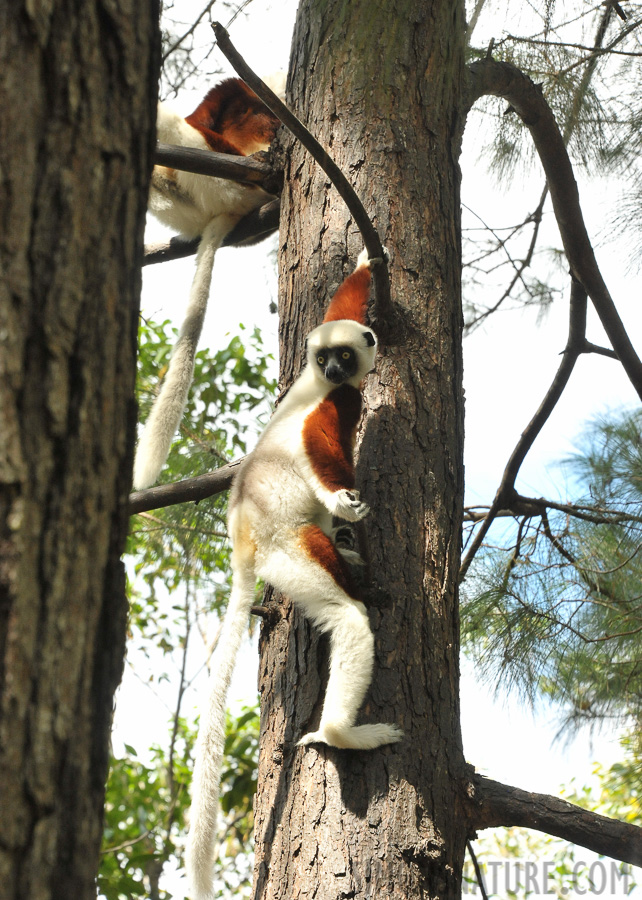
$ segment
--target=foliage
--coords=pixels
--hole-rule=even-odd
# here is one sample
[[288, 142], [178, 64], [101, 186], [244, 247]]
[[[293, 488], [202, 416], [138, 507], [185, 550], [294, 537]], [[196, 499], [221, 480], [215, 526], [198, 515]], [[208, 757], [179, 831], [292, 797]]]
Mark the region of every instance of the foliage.
[[[469, 55], [472, 62], [490, 53], [495, 59], [511, 63], [530, 76], [541, 89], [556, 118], [575, 169], [585, 178], [613, 178], [608, 195], [613, 199], [606, 215], [610, 220], [604, 234], [610, 239], [629, 241], [632, 260], [640, 260], [642, 169], [640, 165], [642, 102], [637, 86], [640, 80], [642, 3], [626, 3], [625, 21], [614, 3], [598, 4], [583, 0], [557, 4], [542, 0], [525, 5], [498, 3], [493, 0], [469, 2]], [[529, 129], [501, 99], [488, 97], [479, 101], [468, 118], [467, 133], [473, 132], [477, 157], [482, 145], [489, 170], [503, 190], [512, 190], [509, 222], [502, 221], [496, 209], [479, 230], [479, 211], [464, 206], [464, 298], [468, 329], [476, 328], [492, 311], [548, 303], [567, 284], [566, 271], [556, 271], [550, 260], [559, 253], [557, 233], [547, 225], [548, 189], [542, 176], [530, 208], [516, 212], [516, 190], [524, 192], [524, 176], [541, 172]]]
[[623, 821], [642, 826], [642, 735], [637, 731], [633, 731], [623, 737], [621, 741], [624, 752], [624, 759], [607, 768], [598, 763], [593, 766], [594, 785], [578, 787], [572, 782], [564, 791], [564, 797], [571, 802], [588, 809], [596, 810], [605, 815], [615, 817]]
[[500, 547], [488, 548], [476, 558], [467, 580], [463, 606], [463, 645], [475, 658], [487, 678], [499, 685], [514, 684], [532, 698], [541, 694], [562, 705], [565, 711], [564, 726], [569, 732], [583, 724], [642, 717], [642, 492], [642, 412], [637, 411], [609, 420], [596, 420], [585, 433], [581, 450], [566, 461], [565, 468], [576, 493], [575, 504], [517, 520]]
[[183, 822], [189, 803], [190, 763], [195, 734], [188, 729], [184, 720], [179, 720], [180, 752], [174, 753], [171, 762], [162, 748], [155, 744], [151, 749], [151, 761], [149, 765], [142, 762], [133, 747], [126, 746], [127, 754], [119, 759], [113, 758], [107, 787], [105, 811], [104, 844], [98, 881], [99, 893], [109, 900], [122, 900], [149, 895], [149, 882], [157, 882], [164, 864], [177, 852]]
[[[156, 885], [153, 894], [168, 900], [172, 895], [157, 886], [165, 863], [172, 861], [180, 863], [189, 801], [193, 753], [197, 729], [189, 729], [184, 719], [178, 718], [177, 742], [171, 745], [169, 756], [158, 744], [150, 748], [151, 761], [147, 765], [139, 759], [134, 747], [126, 746], [126, 756], [112, 759], [106, 797], [104, 841], [98, 884], [100, 894], [108, 900], [128, 900], [151, 895], [150, 885]], [[253, 840], [253, 800], [256, 788], [259, 729], [258, 706], [243, 707], [238, 717], [227, 714], [224, 765], [222, 775], [220, 829], [225, 854], [217, 860], [215, 879], [221, 897], [243, 897], [250, 884]]]
[[[165, 867], [181, 867], [196, 723], [188, 721], [185, 700], [194, 685], [203, 680], [212, 642], [208, 635], [215, 632], [228, 592], [228, 552], [225, 523], [225, 497], [217, 496], [197, 504], [185, 504], [134, 516], [128, 547], [128, 571], [130, 578], [130, 640], [127, 665], [163, 702], [171, 712], [166, 748], [156, 743], [139, 754], [128, 744], [122, 758], [113, 759], [107, 794], [105, 842], [99, 879], [100, 893], [109, 900], [147, 896], [170, 898], [158, 884]], [[268, 375], [270, 357], [265, 355], [259, 331], [230, 338], [228, 345], [216, 353], [198, 352], [194, 381], [181, 429], [161, 478], [172, 481], [205, 472], [245, 452], [269, 409], [267, 402], [276, 387]], [[252, 812], [258, 750], [258, 714], [255, 706], [227, 719], [226, 759], [223, 775], [221, 833], [225, 833], [225, 856], [216, 864], [221, 896], [241, 896], [250, 873]], [[166, 323], [142, 325], [139, 371], [139, 402], [144, 419], [151, 405], [158, 378], [165, 372], [176, 333]]]

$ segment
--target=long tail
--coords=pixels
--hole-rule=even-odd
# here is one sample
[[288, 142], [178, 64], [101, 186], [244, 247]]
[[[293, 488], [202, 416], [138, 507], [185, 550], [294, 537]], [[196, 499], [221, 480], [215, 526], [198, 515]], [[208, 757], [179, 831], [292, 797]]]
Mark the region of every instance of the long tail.
[[206, 226], [200, 242], [196, 260], [196, 269], [191, 288], [187, 311], [176, 343], [173, 349], [167, 374], [147, 420], [136, 451], [133, 482], [135, 489], [144, 489], [156, 481], [169, 453], [172, 440], [181, 420], [193, 377], [196, 351], [202, 328], [209, 296], [215, 255], [230, 227], [229, 220], [217, 217]]
[[235, 550], [232, 563], [233, 571], [233, 585], [228, 608], [213, 662], [207, 708], [201, 715], [191, 793], [190, 827], [186, 851], [186, 865], [192, 900], [214, 900], [213, 885], [214, 854], [216, 841], [216, 828], [222, 756], [225, 738], [225, 712], [227, 695], [237, 656], [247, 625], [250, 609], [254, 599], [255, 577], [253, 558], [248, 554], [239, 565], [240, 554]]

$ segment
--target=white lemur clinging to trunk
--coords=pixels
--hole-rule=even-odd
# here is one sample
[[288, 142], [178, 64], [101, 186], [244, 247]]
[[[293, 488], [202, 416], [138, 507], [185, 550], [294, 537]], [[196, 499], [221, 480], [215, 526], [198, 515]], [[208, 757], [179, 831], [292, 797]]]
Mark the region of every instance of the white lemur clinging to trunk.
[[[270, 195], [256, 186], [155, 166], [150, 185], [149, 208], [159, 220], [187, 238], [201, 237], [196, 259], [196, 268], [185, 316], [161, 390], [151, 410], [137, 448], [134, 466], [134, 488], [146, 488], [156, 480], [167, 457], [173, 437], [180, 423], [193, 376], [195, 356], [207, 306], [215, 254], [225, 237], [243, 216], [270, 199]], [[158, 107], [157, 136], [160, 141], [175, 145], [238, 155], [248, 155], [268, 148], [280, 124], [278, 120], [240, 78], [230, 78], [211, 89], [193, 113], [185, 119], [162, 103]]]
[[363, 253], [354, 272], [339, 286], [323, 322], [307, 338], [307, 365], [290, 389], [266, 427], [254, 451], [245, 458], [235, 478], [229, 500], [228, 525], [233, 546], [232, 559], [233, 584], [228, 609], [213, 660], [207, 705], [201, 716], [193, 780], [187, 860], [192, 900], [213, 900], [212, 883], [221, 759], [224, 745], [226, 696], [253, 600], [258, 576], [292, 599], [315, 625], [330, 635], [330, 667], [324, 705], [318, 729], [301, 737], [299, 744], [322, 742], [335, 747], [367, 750], [398, 741], [403, 735], [394, 724], [354, 724], [370, 682], [374, 657], [374, 640], [366, 610], [346, 560], [354, 562], [358, 554], [338, 548], [333, 517], [353, 523], [365, 517], [370, 509], [355, 490], [354, 441], [361, 410], [360, 384], [374, 365], [377, 344], [375, 334], [364, 323], [370, 285], [370, 265]]

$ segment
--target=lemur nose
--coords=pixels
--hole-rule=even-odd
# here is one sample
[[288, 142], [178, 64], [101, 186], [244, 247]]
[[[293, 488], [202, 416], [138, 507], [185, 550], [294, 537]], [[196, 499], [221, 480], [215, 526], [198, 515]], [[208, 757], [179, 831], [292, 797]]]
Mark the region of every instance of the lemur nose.
[[330, 364], [326, 369], [325, 373], [325, 377], [331, 382], [335, 384], [340, 384], [343, 380], [344, 374], [340, 366], [334, 364]]

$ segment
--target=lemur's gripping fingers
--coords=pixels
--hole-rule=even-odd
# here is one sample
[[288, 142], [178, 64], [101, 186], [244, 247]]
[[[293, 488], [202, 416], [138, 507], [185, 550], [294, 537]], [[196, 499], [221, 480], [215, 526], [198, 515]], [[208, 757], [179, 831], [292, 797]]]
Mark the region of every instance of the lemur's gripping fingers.
[[366, 247], [362, 250], [358, 258], [356, 267], [367, 266], [372, 269], [374, 266], [383, 264], [383, 262], [390, 263], [390, 253], [384, 245], [383, 250], [383, 257], [369, 257]]
[[341, 489], [334, 494], [334, 507], [331, 511], [334, 516], [349, 521], [354, 522], [363, 519], [370, 511], [369, 506], [360, 499], [359, 491], [353, 490]]

